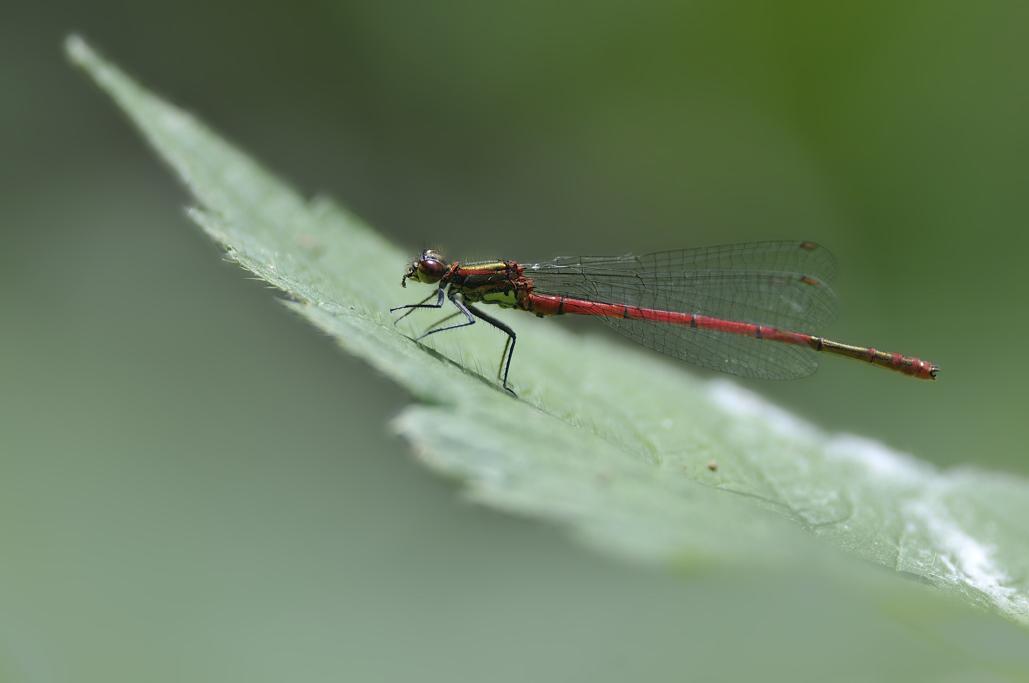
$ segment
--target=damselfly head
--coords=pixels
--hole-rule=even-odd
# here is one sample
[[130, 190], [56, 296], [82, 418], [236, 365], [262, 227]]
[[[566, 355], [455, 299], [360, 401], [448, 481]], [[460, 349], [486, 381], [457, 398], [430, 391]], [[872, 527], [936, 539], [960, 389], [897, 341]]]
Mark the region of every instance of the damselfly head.
[[406, 286], [406, 280], [411, 279], [424, 283], [431, 284], [438, 282], [446, 272], [447, 265], [440, 253], [432, 249], [424, 250], [419, 258], [411, 262], [402, 280], [402, 286]]

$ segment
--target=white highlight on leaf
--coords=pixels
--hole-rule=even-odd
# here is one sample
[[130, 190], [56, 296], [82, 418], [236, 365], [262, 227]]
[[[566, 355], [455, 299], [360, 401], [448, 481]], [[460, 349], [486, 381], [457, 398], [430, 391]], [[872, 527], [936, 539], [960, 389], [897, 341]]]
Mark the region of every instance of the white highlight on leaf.
[[964, 584], [985, 594], [993, 604], [1005, 612], [1014, 616], [1024, 623], [1029, 623], [1029, 596], [1010, 585], [1013, 579], [1000, 567], [995, 558], [998, 550], [995, 545], [982, 542], [970, 535], [948, 513], [943, 504], [934, 500], [915, 500], [903, 506], [902, 513], [929, 538], [929, 545], [937, 549], [930, 565], [924, 568], [934, 578], [954, 584]]
[[[798, 481], [811, 470], [818, 470], [817, 479], [830, 486], [835, 481], [840, 491], [846, 491], [854, 507], [853, 518], [862, 520], [864, 527], [857, 535], [868, 535], [868, 526], [887, 543], [896, 538], [896, 569], [922, 575], [935, 584], [948, 584], [980, 596], [1020, 622], [1029, 624], [1029, 597], [1021, 580], [1011, 577], [998, 557], [998, 546], [977, 537], [953, 517], [944, 495], [967, 484], [968, 471], [941, 472], [937, 467], [873, 440], [849, 434], [831, 435], [727, 380], [713, 380], [708, 387], [713, 403], [733, 417], [762, 422], [765, 428], [801, 447], [788, 458], [775, 459], [778, 481], [784, 481], [782, 466], [792, 461]], [[852, 532], [849, 524], [837, 528], [844, 534]], [[760, 443], [746, 443], [744, 447], [761, 449]], [[860, 546], [861, 538], [855, 536], [853, 548]], [[761, 458], [748, 460], [760, 466]], [[788, 497], [789, 489], [780, 492]]]
[[890, 479], [896, 484], [925, 482], [926, 478], [940, 475], [937, 469], [929, 463], [920, 461], [910, 455], [893, 450], [881, 443], [867, 438], [848, 434], [840, 434], [829, 438], [825, 448], [826, 456], [831, 459], [853, 463], [865, 468], [870, 475]]
[[714, 403], [728, 413], [735, 416], [747, 418], [760, 418], [778, 435], [791, 439], [801, 439], [810, 442], [823, 438], [821, 432], [812, 425], [785, 410], [770, 403], [758, 394], [748, 391], [728, 380], [719, 379], [710, 381], [708, 387], [709, 393]]

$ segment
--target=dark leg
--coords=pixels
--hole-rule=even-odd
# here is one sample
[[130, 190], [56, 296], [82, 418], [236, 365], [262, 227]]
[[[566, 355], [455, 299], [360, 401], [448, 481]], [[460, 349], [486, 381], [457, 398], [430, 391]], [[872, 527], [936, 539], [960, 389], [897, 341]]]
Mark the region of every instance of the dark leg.
[[[508, 341], [505, 345], [500, 364], [504, 369], [502, 381], [503, 388], [513, 395], [516, 395], [507, 385], [507, 379], [516, 338], [514, 331], [504, 323], [462, 301], [459, 294], [447, 297], [466, 317], [468, 321], [429, 331], [420, 336], [419, 340], [429, 335], [474, 324], [476, 317], [496, 328], [508, 335]], [[436, 308], [436, 306], [421, 306], [428, 308]], [[505, 363], [505, 354], [507, 358]]]
[[[440, 332], [460, 328], [474, 324], [475, 320], [469, 306], [463, 303], [460, 299], [460, 294], [447, 296], [448, 298], [465, 316], [468, 321], [465, 322], [436, 329], [431, 329], [418, 337], [418, 341], [428, 336]], [[417, 305], [416, 307], [429, 308], [437, 308], [440, 306], [434, 306], [430, 305], [426, 306]], [[448, 316], [445, 320], [454, 316]], [[440, 321], [435, 324], [437, 324], [444, 321]]]
[[[441, 286], [436, 293], [430, 295], [417, 304], [401, 306], [389, 309], [391, 313], [398, 310], [407, 309], [405, 313], [396, 319], [393, 324], [395, 324], [415, 310], [421, 308], [433, 308], [437, 309], [442, 307], [444, 294], [444, 290]], [[435, 304], [426, 304], [424, 303], [434, 296], [438, 297]]]
[[430, 331], [438, 326], [459, 315], [461, 315], [461, 311], [458, 310], [451, 314], [437, 321], [431, 325], [427, 329], [426, 327], [426, 332]]
[[507, 380], [516, 340], [516, 335], [510, 327], [497, 319], [469, 305], [465, 306], [477, 317], [506, 334], [508, 338], [501, 356], [500, 366], [498, 369], [498, 378], [500, 375], [500, 367], [504, 367], [502, 380], [503, 388], [513, 395], [517, 395], [507, 385]]

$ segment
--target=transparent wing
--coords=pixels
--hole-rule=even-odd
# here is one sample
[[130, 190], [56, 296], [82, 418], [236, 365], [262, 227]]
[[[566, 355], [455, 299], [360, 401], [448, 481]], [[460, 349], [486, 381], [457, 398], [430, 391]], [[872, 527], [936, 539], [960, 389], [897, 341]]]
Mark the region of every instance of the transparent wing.
[[615, 257], [564, 257], [542, 264], [526, 266], [525, 276], [533, 281], [535, 293], [562, 295], [597, 302], [623, 304], [709, 316], [808, 332], [822, 328], [834, 320], [837, 312], [836, 298], [828, 284], [835, 275], [836, 261], [825, 248], [809, 242], [789, 241], [785, 242], [763, 242]]
[[631, 320], [603, 317], [602, 321], [623, 335], [649, 348], [699, 366], [739, 376], [764, 379], [794, 379], [810, 376], [818, 367], [816, 351], [808, 348], [761, 340], [753, 337], [638, 320]]
[[[828, 284], [836, 273], [836, 261], [827, 249], [809, 242], [783, 241], [753, 243], [662, 252], [640, 256], [602, 257], [566, 257], [526, 268], [525, 276], [533, 281], [534, 293], [561, 295], [593, 302], [614, 303], [702, 315], [810, 333], [834, 321], [837, 311], [836, 298]], [[647, 347], [700, 366], [741, 376], [770, 379], [800, 378], [811, 374], [817, 369], [816, 353], [810, 349], [746, 336], [642, 320], [631, 320], [600, 316], [602, 321], [622, 334]]]

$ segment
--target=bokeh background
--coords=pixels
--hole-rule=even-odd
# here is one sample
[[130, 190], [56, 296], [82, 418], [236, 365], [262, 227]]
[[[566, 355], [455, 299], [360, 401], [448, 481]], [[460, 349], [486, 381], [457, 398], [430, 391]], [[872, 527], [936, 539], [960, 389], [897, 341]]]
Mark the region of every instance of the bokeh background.
[[0, 679], [15, 681], [114, 680], [617, 680], [692, 676], [700, 680], [982, 680], [981, 662], [940, 646], [824, 578], [701, 575], [678, 578], [625, 566], [582, 549], [552, 529], [465, 504], [457, 487], [422, 471], [387, 425], [409, 397], [288, 314], [265, 288], [225, 262], [183, 215], [189, 198], [105, 98], [64, 60], [60, 42], [75, 30], [153, 89], [195, 112], [307, 194], [327, 192], [412, 251], [438, 244], [456, 258], [500, 257], [531, 261], [578, 253], [610, 254], [769, 238], [804, 238], [827, 244], [839, 258], [841, 315], [827, 336], [921, 356], [943, 366], [938, 383], [919, 383], [832, 358], [808, 381], [746, 384], [826, 428], [874, 437], [942, 467], [966, 465], [1029, 475], [1026, 436], [1029, 150], [1029, 3], [1009, 2], [623, 2], [304, 0], [291, 3], [182, 0], [175, 3], [53, 0], [0, 7], [0, 553]]

